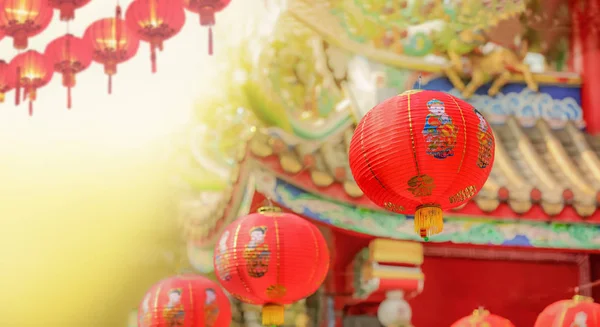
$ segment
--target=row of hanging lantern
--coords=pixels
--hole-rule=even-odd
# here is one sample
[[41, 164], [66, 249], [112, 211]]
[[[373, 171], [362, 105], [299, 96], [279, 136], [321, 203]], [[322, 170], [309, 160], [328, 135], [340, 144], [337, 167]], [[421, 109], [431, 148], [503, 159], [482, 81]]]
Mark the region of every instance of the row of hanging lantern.
[[[215, 13], [225, 8], [232, 0], [134, 0], [129, 6], [123, 20], [120, 7], [117, 5], [115, 17], [101, 19], [91, 24], [81, 38], [68, 33], [50, 42], [43, 54], [33, 50], [23, 52], [14, 57], [10, 62], [0, 61], [0, 103], [8, 91], [15, 90], [15, 105], [20, 104], [22, 92], [23, 98], [29, 100], [29, 113], [32, 114], [37, 90], [49, 83], [55, 72], [61, 74], [63, 84], [67, 89], [67, 107], [71, 108], [71, 88], [75, 86], [75, 76], [90, 66], [92, 61], [103, 65], [105, 73], [108, 77], [108, 93], [112, 93], [112, 78], [117, 72], [117, 66], [136, 55], [140, 40], [150, 44], [152, 72], [156, 72], [156, 50], [162, 51], [164, 42], [177, 34], [185, 24], [185, 9], [199, 15], [201, 26], [208, 26], [209, 36], [208, 52], [212, 55], [213, 51], [212, 27], [215, 23]], [[28, 47], [28, 38], [36, 35], [46, 29], [52, 19], [54, 9], [60, 10], [60, 20], [67, 21], [74, 19], [76, 9], [88, 4], [91, 0], [0, 0], [0, 39], [4, 36], [12, 37], [14, 48], [25, 51]]]

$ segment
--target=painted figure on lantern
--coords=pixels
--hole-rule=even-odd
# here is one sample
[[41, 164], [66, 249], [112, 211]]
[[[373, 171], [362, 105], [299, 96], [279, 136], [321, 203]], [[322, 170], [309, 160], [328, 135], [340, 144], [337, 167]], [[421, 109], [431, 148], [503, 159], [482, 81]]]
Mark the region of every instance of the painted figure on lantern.
[[487, 122], [481, 113], [475, 109], [474, 110], [475, 114], [479, 117], [479, 130], [478, 134], [479, 146], [477, 166], [481, 168], [486, 168], [490, 163], [492, 159], [492, 148], [493, 142], [492, 137], [489, 133], [489, 127]]
[[219, 310], [216, 299], [217, 297], [216, 293], [213, 288], [209, 288], [205, 290], [205, 304], [204, 308], [205, 320], [205, 326], [210, 327], [214, 326], [219, 314]]
[[427, 148], [426, 153], [438, 159], [444, 159], [453, 156], [457, 137], [456, 127], [453, 123], [452, 118], [446, 113], [444, 104], [441, 100], [433, 99], [427, 102], [429, 113], [426, 117], [426, 121], [422, 133], [428, 145]]
[[588, 326], [587, 322], [588, 318], [587, 314], [584, 312], [579, 312], [575, 315], [573, 323], [569, 326], [572, 327], [588, 327]]
[[244, 254], [244, 258], [246, 262], [247, 271], [250, 276], [255, 278], [259, 278], [263, 276], [267, 273], [270, 259], [270, 252], [267, 244], [264, 244], [267, 228], [264, 226], [257, 226], [250, 229], [250, 235], [251, 239], [245, 247]]
[[229, 259], [227, 256], [228, 247], [227, 249], [227, 242], [230, 235], [230, 231], [225, 231], [219, 240], [218, 251], [217, 255], [215, 257], [216, 268], [219, 274], [223, 280], [227, 281], [231, 279], [228, 269], [229, 265]]
[[181, 298], [182, 290], [178, 288], [170, 290], [168, 294], [169, 300], [163, 311], [163, 316], [165, 319], [168, 327], [172, 327], [183, 326], [185, 318], [185, 313], [183, 305], [181, 302]]

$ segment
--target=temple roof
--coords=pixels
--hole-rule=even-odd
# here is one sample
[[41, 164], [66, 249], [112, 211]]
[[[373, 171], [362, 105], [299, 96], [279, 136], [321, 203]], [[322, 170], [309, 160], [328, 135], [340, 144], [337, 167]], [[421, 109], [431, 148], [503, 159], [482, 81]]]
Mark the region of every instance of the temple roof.
[[[559, 129], [552, 129], [545, 120], [539, 120], [531, 127], [523, 127], [515, 118], [509, 117], [504, 124], [493, 125], [496, 138], [496, 159], [490, 177], [478, 195], [469, 203], [455, 210], [462, 215], [470, 215], [537, 220], [559, 220], [567, 222], [589, 222], [600, 223], [600, 212], [598, 208], [600, 201], [600, 136], [592, 137], [570, 123]], [[353, 180], [349, 167], [347, 153], [354, 126], [350, 124], [321, 142], [307, 141], [271, 130], [259, 131], [250, 144], [251, 153], [266, 165], [270, 170], [299, 187], [335, 201], [340, 201], [363, 207], [376, 207], [363, 194]]]

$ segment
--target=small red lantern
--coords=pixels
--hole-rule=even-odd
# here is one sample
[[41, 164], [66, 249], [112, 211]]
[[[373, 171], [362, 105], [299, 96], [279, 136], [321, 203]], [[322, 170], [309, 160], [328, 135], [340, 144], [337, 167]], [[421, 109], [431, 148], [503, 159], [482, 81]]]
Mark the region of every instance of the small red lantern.
[[204, 326], [209, 327], [228, 327], [233, 319], [229, 300], [218, 284], [202, 276], [196, 275], [182, 275], [163, 280], [151, 287], [140, 304], [138, 311], [138, 327], [167, 327], [171, 326], [188, 327]]
[[508, 319], [492, 314], [488, 311], [481, 308], [473, 311], [472, 315], [462, 318], [450, 326], [452, 327], [516, 327]]
[[223, 9], [228, 6], [231, 0], [184, 0], [184, 4], [185, 8], [191, 12], [199, 14], [200, 22], [201, 26], [208, 26], [209, 47], [208, 50], [209, 55], [213, 55], [213, 41], [212, 26], [214, 26], [216, 22], [215, 18], [215, 14]]
[[140, 39], [150, 43], [152, 68], [152, 72], [156, 73], [156, 49], [163, 50], [163, 42], [180, 32], [185, 22], [185, 13], [183, 7], [183, 2], [180, 0], [135, 0], [129, 6], [126, 13], [126, 21], [130, 29], [135, 32]]
[[11, 72], [10, 65], [3, 60], [0, 60], [0, 103], [3, 103], [5, 99], [5, 93], [13, 89], [14, 85], [14, 72]]
[[262, 325], [284, 325], [284, 305], [298, 301], [314, 293], [320, 286], [326, 277], [329, 267], [329, 253], [325, 239], [315, 225], [293, 214], [283, 213], [279, 208], [259, 208], [259, 212], [238, 219], [224, 230], [215, 249], [214, 261], [216, 274], [222, 286], [238, 299], [246, 303], [263, 305]]
[[108, 93], [112, 94], [112, 76], [117, 73], [117, 65], [130, 59], [136, 54], [139, 47], [139, 40], [135, 34], [128, 29], [124, 20], [115, 18], [105, 18], [95, 22], [87, 28], [84, 35], [84, 39], [91, 44], [92, 52], [92, 59], [98, 63], [103, 64], [105, 73], [109, 76], [108, 87]]
[[70, 109], [72, 105], [71, 88], [75, 86], [76, 82], [76, 74], [86, 69], [90, 66], [92, 59], [92, 55], [89, 43], [70, 34], [67, 34], [54, 40], [46, 47], [45, 56], [53, 66], [54, 71], [62, 74], [62, 85], [67, 88], [67, 107]]
[[10, 69], [15, 73], [16, 101], [17, 106], [20, 101], [20, 90], [22, 87], [24, 91], [23, 98], [25, 99], [29, 99], [29, 115], [33, 115], [33, 101], [35, 101], [37, 97], [37, 90], [41, 87], [45, 86], [52, 79], [53, 73], [53, 68], [50, 62], [40, 53], [33, 50], [29, 50], [14, 57], [10, 64]]
[[553, 326], [554, 327], [571, 327], [575, 326], [579, 327], [592, 326], [600, 326], [600, 304], [594, 302], [592, 298], [577, 295], [572, 300], [564, 300], [556, 302], [546, 307], [538, 317], [534, 326], [539, 327]]
[[66, 21], [73, 20], [75, 17], [75, 10], [89, 3], [92, 0], [49, 0], [49, 5], [54, 8], [59, 9], [60, 13], [60, 21]]
[[53, 13], [52, 7], [48, 6], [47, 0], [4, 0], [0, 4], [0, 29], [5, 35], [13, 37], [13, 44], [15, 49], [22, 50], [27, 49], [28, 45], [28, 38], [36, 35], [42, 32], [48, 26], [52, 19]]
[[441, 232], [443, 228], [442, 210], [457, 207], [465, 203], [478, 193], [489, 176], [494, 158], [494, 137], [490, 126], [482, 115], [468, 103], [444, 92], [420, 90], [411, 90], [386, 100], [369, 111], [358, 124], [351, 141], [349, 153], [350, 167], [357, 184], [368, 198], [381, 207], [400, 214], [415, 214], [415, 231], [426, 240], [430, 236]]

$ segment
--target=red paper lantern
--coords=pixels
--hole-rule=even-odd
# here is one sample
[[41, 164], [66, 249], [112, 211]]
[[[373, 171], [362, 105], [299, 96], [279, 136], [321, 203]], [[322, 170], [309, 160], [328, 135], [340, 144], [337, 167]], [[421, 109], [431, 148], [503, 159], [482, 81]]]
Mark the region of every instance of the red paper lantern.
[[53, 68], [51, 63], [40, 53], [33, 50], [29, 50], [14, 57], [10, 64], [10, 70], [15, 73], [16, 100], [15, 102], [17, 106], [20, 101], [20, 92], [22, 87], [24, 92], [23, 97], [25, 99], [29, 99], [29, 115], [33, 115], [33, 103], [37, 97], [37, 90], [47, 84], [52, 79], [53, 73]]
[[130, 29], [135, 32], [140, 39], [150, 43], [152, 68], [152, 73], [156, 72], [156, 49], [163, 50], [163, 42], [180, 32], [185, 22], [185, 14], [182, 0], [135, 0], [129, 6], [126, 13], [126, 21]]
[[492, 314], [488, 311], [481, 308], [473, 311], [472, 315], [462, 318], [450, 326], [452, 327], [516, 327], [508, 319]]
[[534, 326], [537, 327], [543, 327], [550, 326], [554, 327], [593, 326], [600, 326], [600, 304], [594, 302], [592, 298], [580, 296], [576, 296], [572, 299], [559, 301], [548, 306], [543, 311], [538, 317]]
[[471, 199], [482, 187], [490, 173], [494, 158], [494, 138], [491, 128], [482, 115], [468, 103], [444, 92], [420, 90], [411, 90], [382, 102], [369, 111], [358, 124], [351, 141], [349, 153], [350, 167], [357, 184], [368, 198], [381, 207], [400, 214], [415, 214], [415, 231], [427, 240], [430, 235], [440, 233], [443, 228], [442, 210], [458, 207]]
[[284, 305], [293, 303], [314, 293], [320, 286], [326, 277], [329, 266], [329, 253], [325, 239], [315, 225], [293, 214], [283, 213], [277, 208], [260, 208], [259, 212], [238, 219], [224, 230], [215, 249], [215, 271], [221, 285], [239, 300], [252, 304], [263, 305], [263, 325], [283, 325]]
[[212, 26], [214, 26], [216, 21], [215, 18], [215, 14], [223, 9], [228, 6], [231, 0], [184, 0], [184, 4], [185, 8], [191, 12], [199, 14], [200, 22], [201, 26], [208, 26], [209, 47], [208, 50], [209, 55], [213, 55], [213, 41]]
[[0, 25], [0, 29], [4, 34], [13, 38], [13, 45], [15, 49], [22, 50], [27, 49], [28, 45], [28, 38], [36, 35], [42, 32], [48, 26], [52, 19], [53, 13], [52, 7], [48, 6], [47, 0], [0, 0]]
[[67, 88], [67, 106], [70, 110], [72, 104], [71, 89], [76, 83], [76, 74], [86, 69], [90, 66], [92, 59], [92, 54], [89, 42], [86, 42], [82, 39], [69, 34], [67, 34], [52, 41], [46, 48], [45, 55], [52, 65], [55, 72], [62, 74], [62, 85]]
[[92, 59], [96, 62], [104, 65], [104, 73], [109, 76], [108, 87], [108, 93], [112, 94], [112, 76], [117, 73], [117, 65], [130, 59], [136, 54], [139, 47], [139, 40], [135, 34], [128, 29], [124, 20], [116, 18], [105, 18], [95, 22], [87, 28], [84, 35], [84, 39], [91, 44], [92, 52]]
[[5, 99], [5, 94], [9, 91], [14, 88], [14, 74], [11, 70], [9, 64], [4, 61], [5, 60], [0, 60], [0, 103], [3, 103]]
[[60, 12], [60, 21], [66, 21], [73, 20], [75, 17], [75, 10], [89, 3], [92, 0], [48, 0], [50, 6], [59, 10]]
[[182, 275], [163, 280], [151, 287], [140, 304], [138, 311], [138, 327], [145, 327], [229, 327], [232, 317], [231, 309], [229, 300], [218, 284], [202, 276], [194, 275]]

